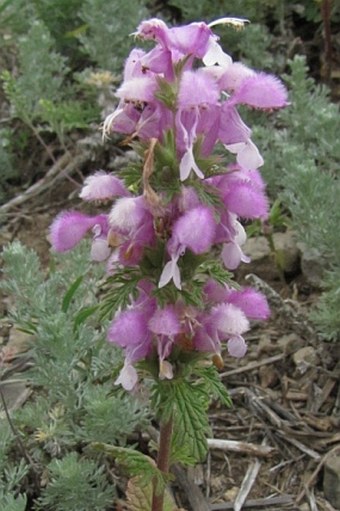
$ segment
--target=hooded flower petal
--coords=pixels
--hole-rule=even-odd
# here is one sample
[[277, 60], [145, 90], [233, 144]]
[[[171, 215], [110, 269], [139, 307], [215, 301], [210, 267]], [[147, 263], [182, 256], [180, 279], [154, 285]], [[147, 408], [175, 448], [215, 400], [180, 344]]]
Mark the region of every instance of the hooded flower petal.
[[210, 105], [217, 105], [219, 98], [219, 90], [218, 85], [214, 77], [206, 73], [202, 69], [196, 70], [188, 70], [183, 72], [179, 87], [178, 98], [178, 105], [179, 109], [192, 108], [196, 106], [205, 108]]
[[236, 335], [240, 335], [245, 332], [249, 329], [249, 322], [246, 317], [243, 311], [234, 305], [226, 303], [222, 303], [212, 308], [210, 315], [211, 321], [214, 326], [217, 330], [224, 338], [231, 337]]
[[282, 108], [287, 106], [288, 93], [282, 82], [274, 76], [261, 72], [251, 76], [243, 80], [240, 86], [233, 96], [232, 101], [239, 104], [245, 104], [255, 108], [268, 109]]
[[153, 333], [161, 335], [165, 335], [171, 337], [177, 334], [181, 331], [181, 325], [178, 316], [177, 312], [173, 306], [169, 305], [161, 309], [156, 310], [148, 324], [149, 328]]
[[158, 85], [154, 78], [150, 76], [142, 76], [140, 77], [136, 77], [124, 82], [123, 83], [116, 92], [116, 96], [122, 99], [127, 102], [136, 102], [143, 103], [154, 102], [155, 98], [154, 94], [158, 87]]
[[139, 197], [124, 197], [117, 200], [112, 209], [109, 215], [109, 223], [112, 228], [115, 228], [123, 232], [128, 232], [135, 231], [141, 225], [151, 217], [151, 215], [145, 207], [144, 200], [140, 195]]
[[119, 313], [110, 325], [108, 333], [108, 341], [123, 347], [135, 346], [143, 344], [150, 339], [150, 333], [147, 325], [148, 319], [144, 311], [139, 309], [130, 309]]
[[57, 252], [65, 252], [75, 247], [86, 235], [89, 230], [97, 224], [103, 224], [107, 222], [105, 215], [100, 215], [92, 217], [75, 211], [67, 211], [59, 214], [53, 222], [50, 228], [50, 238], [52, 246]]
[[220, 84], [222, 88], [231, 92], [237, 91], [245, 79], [252, 76], [256, 75], [255, 71], [249, 68], [243, 64], [239, 62], [233, 62], [227, 69], [224, 74], [220, 79]]
[[128, 196], [129, 194], [123, 182], [119, 179], [114, 176], [103, 171], [97, 171], [95, 174], [90, 176], [85, 179], [83, 187], [79, 195], [79, 197], [86, 201], [103, 200], [111, 199], [117, 196]]
[[[216, 224], [212, 210], [210, 208], [203, 206], [198, 206], [188, 211], [175, 222], [172, 235], [173, 239], [181, 246], [188, 248], [196, 254], [202, 254], [210, 249], [214, 239], [216, 228]], [[204, 233], [202, 237], [202, 229]]]
[[228, 190], [224, 193], [223, 198], [224, 202], [229, 210], [234, 213], [243, 218], [262, 218], [264, 219], [268, 217], [269, 206], [267, 197], [263, 191], [254, 187], [250, 181], [234, 180], [235, 181], [229, 183]]
[[268, 319], [270, 312], [267, 300], [263, 294], [251, 288], [248, 287], [241, 290], [233, 290], [229, 292], [227, 299], [228, 302], [234, 305], [243, 311], [246, 316], [251, 319], [256, 319], [261, 320]]

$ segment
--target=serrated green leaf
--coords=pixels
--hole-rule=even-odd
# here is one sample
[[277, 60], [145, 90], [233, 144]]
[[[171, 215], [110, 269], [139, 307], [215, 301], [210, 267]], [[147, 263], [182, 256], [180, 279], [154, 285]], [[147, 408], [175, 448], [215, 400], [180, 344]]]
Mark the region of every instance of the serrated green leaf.
[[207, 393], [202, 385], [192, 384], [186, 381], [182, 381], [174, 385], [174, 397], [176, 412], [174, 415], [174, 422], [175, 420], [173, 442], [175, 447], [177, 443], [180, 446], [184, 444], [188, 446], [188, 454], [192, 456], [197, 461], [201, 461], [205, 458], [207, 451], [207, 445], [206, 434], [208, 433], [209, 427], [207, 412], [209, 401]]
[[103, 443], [97, 442], [90, 444], [90, 447], [96, 450], [114, 458], [119, 463], [125, 467], [130, 475], [135, 476], [142, 476], [144, 485], [156, 479], [157, 484], [160, 487], [164, 486], [167, 482], [165, 475], [157, 468], [153, 459], [134, 449], [121, 447]]
[[[127, 502], [127, 507], [128, 511], [151, 511], [152, 499], [153, 487], [151, 483], [145, 484], [141, 477], [135, 477], [130, 479], [128, 483], [126, 492]], [[171, 497], [167, 491], [165, 491], [164, 501], [163, 508], [164, 511], [177, 511], [178, 508], [175, 505]]]
[[204, 382], [207, 386], [207, 389], [210, 395], [220, 400], [225, 406], [230, 407], [232, 406], [232, 402], [228, 392], [225, 386], [221, 380], [220, 376], [216, 368], [213, 365], [209, 367], [204, 367], [196, 369], [195, 373], [199, 376], [203, 378]]
[[62, 310], [65, 314], [67, 312], [71, 302], [75, 294], [82, 282], [84, 277], [83, 275], [80, 275], [72, 284], [67, 291], [64, 296], [62, 303]]

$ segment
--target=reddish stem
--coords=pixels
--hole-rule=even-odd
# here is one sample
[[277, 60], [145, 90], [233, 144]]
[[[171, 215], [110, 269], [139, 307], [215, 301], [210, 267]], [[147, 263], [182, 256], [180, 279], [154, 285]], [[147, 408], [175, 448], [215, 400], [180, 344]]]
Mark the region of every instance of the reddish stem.
[[[171, 445], [173, 426], [173, 421], [172, 417], [166, 422], [162, 422], [160, 426], [160, 430], [159, 447], [157, 459], [157, 468], [165, 474], [169, 474], [170, 457], [171, 449]], [[165, 488], [159, 489], [156, 482], [154, 482], [153, 492], [152, 507], [152, 511], [163, 511], [164, 496]]]

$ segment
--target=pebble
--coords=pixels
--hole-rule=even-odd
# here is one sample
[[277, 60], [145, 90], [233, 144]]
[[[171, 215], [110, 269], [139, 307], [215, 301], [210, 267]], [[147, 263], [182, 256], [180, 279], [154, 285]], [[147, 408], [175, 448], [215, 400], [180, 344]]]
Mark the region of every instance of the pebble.
[[324, 473], [323, 486], [324, 494], [326, 498], [334, 508], [340, 510], [340, 455], [335, 454], [327, 459], [324, 466]]
[[320, 361], [315, 349], [311, 346], [307, 346], [300, 349], [293, 354], [292, 358], [297, 370], [300, 374], [304, 374], [308, 370], [310, 366], [317, 366]]

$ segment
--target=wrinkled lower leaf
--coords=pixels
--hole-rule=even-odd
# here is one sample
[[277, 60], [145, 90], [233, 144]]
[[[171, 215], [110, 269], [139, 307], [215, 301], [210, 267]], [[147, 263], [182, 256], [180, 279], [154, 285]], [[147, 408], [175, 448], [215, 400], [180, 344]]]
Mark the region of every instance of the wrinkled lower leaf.
[[[151, 511], [152, 499], [153, 488], [152, 483], [144, 484], [141, 477], [135, 477], [130, 479], [127, 486], [126, 495], [127, 499], [126, 508], [127, 511]], [[180, 511], [175, 504], [173, 500], [168, 491], [165, 491], [164, 503], [163, 507], [163, 511]]]

